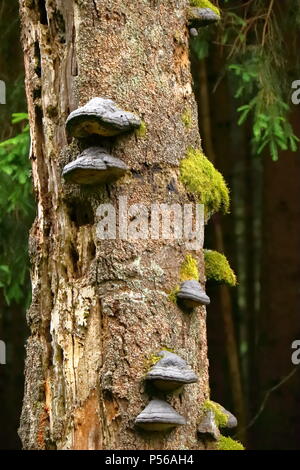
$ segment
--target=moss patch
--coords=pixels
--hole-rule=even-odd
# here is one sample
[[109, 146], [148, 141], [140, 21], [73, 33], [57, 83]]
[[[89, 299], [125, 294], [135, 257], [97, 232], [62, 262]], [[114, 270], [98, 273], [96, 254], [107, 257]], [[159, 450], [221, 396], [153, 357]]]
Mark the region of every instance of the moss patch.
[[229, 437], [221, 436], [219, 440], [218, 439], [217, 448], [219, 450], [245, 450], [244, 446], [238, 441], [235, 440]]
[[170, 301], [176, 304], [177, 304], [177, 295], [180, 289], [180, 288], [181, 287], [177, 286], [169, 293], [168, 297]]
[[167, 351], [171, 353], [175, 353], [175, 350], [166, 346], [164, 346], [160, 349], [163, 351]]
[[208, 216], [221, 210], [225, 213], [229, 212], [230, 199], [229, 195], [229, 191], [222, 175], [205, 156], [199, 149], [189, 148], [187, 152], [187, 156], [180, 162], [180, 178], [183, 184], [186, 186], [187, 190], [195, 195], [199, 203], [203, 203]]
[[143, 121], [142, 121], [140, 126], [135, 132], [137, 136], [141, 138], [146, 137], [147, 133], [147, 126], [145, 122]]
[[192, 125], [192, 118], [191, 111], [187, 109], [182, 113], [181, 119], [183, 123], [186, 128], [190, 128]]
[[228, 421], [228, 417], [222, 410], [221, 406], [217, 403], [213, 401], [209, 400], [204, 401], [203, 410], [205, 410], [205, 411], [209, 410], [213, 411], [215, 419], [216, 425], [219, 427], [226, 427]]
[[150, 354], [150, 356], [149, 357], [145, 359], [144, 364], [144, 368], [147, 373], [156, 363], [162, 359], [161, 357], [155, 354]]
[[237, 282], [236, 276], [234, 272], [230, 266], [228, 261], [224, 255], [216, 251], [210, 250], [204, 250], [204, 254], [205, 268], [206, 278], [209, 280], [214, 280], [219, 282], [223, 282], [231, 286], [236, 286]]
[[199, 275], [197, 261], [192, 257], [193, 256], [189, 254], [187, 255], [186, 255], [185, 259], [180, 268], [180, 281], [183, 282], [189, 280], [197, 280], [199, 279]]
[[213, 4], [208, 0], [190, 0], [190, 5], [194, 7], [203, 8], [209, 8], [213, 11], [219, 16], [220, 16], [220, 10]]
[[[192, 255], [188, 254], [187, 254], [184, 261], [181, 265], [180, 269], [179, 278], [180, 282], [183, 282], [189, 280], [198, 280], [199, 278], [199, 274], [198, 267], [196, 259], [194, 259]], [[168, 297], [170, 301], [176, 304], [177, 304], [177, 295], [180, 289], [180, 288], [179, 284], [174, 288], [173, 288]]]

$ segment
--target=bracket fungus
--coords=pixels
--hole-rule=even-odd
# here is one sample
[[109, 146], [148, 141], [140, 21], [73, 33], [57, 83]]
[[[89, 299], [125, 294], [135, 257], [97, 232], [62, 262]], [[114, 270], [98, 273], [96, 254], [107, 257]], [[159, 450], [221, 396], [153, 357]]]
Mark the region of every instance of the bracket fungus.
[[229, 429], [236, 428], [238, 423], [237, 420], [237, 419], [232, 413], [227, 410], [221, 405], [219, 405], [221, 410], [227, 417], [227, 422], [225, 426], [221, 426]]
[[139, 427], [147, 431], [163, 432], [171, 429], [177, 426], [186, 424], [186, 419], [176, 412], [173, 407], [163, 400], [157, 399], [152, 399], [146, 407], [137, 417], [134, 423]]
[[235, 416], [221, 405], [218, 403], [211, 400], [207, 400], [204, 404], [203, 408], [205, 412], [209, 411], [213, 411], [215, 421], [218, 428], [224, 428], [231, 429], [236, 427], [237, 425], [237, 420]]
[[221, 436], [221, 434], [215, 420], [215, 416], [213, 411], [211, 410], [205, 410], [201, 421], [199, 425], [198, 424], [197, 432], [199, 436], [205, 439], [214, 440], [218, 440]]
[[162, 357], [150, 370], [145, 377], [145, 380], [152, 382], [155, 387], [163, 391], [172, 391], [185, 384], [195, 383], [199, 380], [196, 375], [182, 358], [175, 354], [164, 350], [157, 354]]
[[199, 27], [206, 26], [210, 24], [214, 23], [220, 20], [220, 14], [219, 9], [208, 0], [191, 0], [190, 4], [190, 8], [188, 10], [188, 19], [191, 26], [195, 27]]
[[177, 299], [184, 304], [187, 308], [194, 308], [200, 305], [208, 305], [210, 302], [210, 300], [199, 282], [195, 280], [188, 280], [181, 283], [180, 288], [177, 294]]
[[74, 137], [81, 138], [85, 138], [92, 134], [96, 134], [107, 137], [117, 135], [140, 127], [141, 121], [139, 117], [132, 113], [121, 109], [110, 99], [96, 97], [92, 99], [82, 107], [79, 108], [71, 112], [66, 122], [66, 126], [68, 133]]
[[71, 162], [64, 167], [62, 175], [67, 182], [85, 185], [100, 184], [107, 184], [119, 178], [124, 175], [128, 168], [123, 161], [108, 154], [104, 148], [98, 147], [89, 147], [82, 152], [77, 159]]

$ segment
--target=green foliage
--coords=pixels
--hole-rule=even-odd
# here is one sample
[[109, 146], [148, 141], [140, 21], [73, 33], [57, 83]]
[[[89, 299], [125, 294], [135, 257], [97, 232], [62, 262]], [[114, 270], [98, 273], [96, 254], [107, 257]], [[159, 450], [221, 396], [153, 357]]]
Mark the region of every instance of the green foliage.
[[25, 288], [24, 283], [28, 272], [27, 237], [27, 232], [33, 217], [33, 208], [30, 177], [29, 170], [30, 169], [28, 155], [30, 142], [28, 120], [27, 114], [21, 113], [14, 113], [12, 119], [12, 125], [18, 131], [14, 136], [0, 143], [0, 254], [0, 286], [3, 290], [7, 304], [13, 301], [28, 300], [28, 292]]
[[[297, 151], [299, 139], [295, 134], [289, 121], [291, 84], [293, 79], [298, 79], [299, 61], [299, 56], [296, 42], [286, 39], [298, 34], [300, 19], [300, 3], [295, 1], [288, 2], [281, 14], [275, 14], [275, 4], [261, 0], [254, 0], [251, 4], [251, 9], [241, 7], [240, 9], [235, 8], [232, 2], [225, 2], [229, 6], [223, 9], [223, 21], [217, 26], [217, 34], [206, 28], [201, 29], [198, 36], [190, 42], [192, 49], [200, 61], [208, 56], [210, 45], [214, 42], [222, 46], [222, 51], [227, 51], [226, 68], [229, 73], [229, 80], [238, 101], [237, 109], [240, 114], [238, 121], [239, 125], [244, 125], [246, 120], [250, 120], [252, 127], [252, 149], [253, 155], [260, 155], [264, 150], [268, 150], [274, 161], [278, 159], [279, 151], [284, 150]], [[221, 75], [225, 74], [226, 70], [221, 70]]]
[[205, 272], [207, 280], [214, 280], [219, 282], [223, 282], [231, 286], [236, 286], [237, 282], [237, 278], [228, 261], [224, 255], [216, 251], [210, 250], [204, 250]]
[[215, 421], [217, 426], [220, 427], [226, 427], [228, 421], [228, 417], [222, 410], [222, 409], [221, 405], [215, 402], [210, 400], [206, 400], [203, 406], [203, 410], [208, 411], [206, 410], [211, 410], [214, 414]]
[[209, 8], [215, 12], [219, 17], [220, 15], [220, 10], [212, 3], [208, 0], [190, 0], [190, 5], [194, 7], [203, 8]]
[[182, 182], [186, 187], [189, 192], [195, 195], [199, 203], [203, 204], [208, 215], [209, 216], [221, 210], [226, 214], [229, 210], [230, 200], [229, 195], [229, 191], [223, 177], [199, 149], [188, 148], [187, 155], [180, 163], [180, 178]]
[[199, 279], [199, 275], [197, 261], [189, 254], [187, 254], [184, 261], [181, 266], [180, 269], [180, 281], [183, 282], [189, 280], [197, 280]]
[[299, 139], [294, 133], [291, 125], [287, 120], [287, 116], [289, 112], [289, 107], [278, 86], [273, 82], [276, 77], [272, 77], [273, 72], [267, 70], [268, 64], [266, 58], [256, 50], [256, 51], [251, 50], [251, 55], [249, 59], [239, 64], [233, 64], [229, 66], [229, 70], [233, 71], [237, 80], [237, 89], [234, 97], [248, 102], [237, 108], [241, 115], [237, 124], [242, 125], [251, 114], [253, 125], [253, 136], [252, 141], [254, 154], [260, 154], [268, 145], [273, 161], [278, 160], [278, 150], [289, 150], [296, 151]]
[[218, 450], [245, 450], [244, 446], [238, 441], [235, 440], [229, 437], [226, 437], [221, 435], [220, 439], [218, 440], [217, 447]]

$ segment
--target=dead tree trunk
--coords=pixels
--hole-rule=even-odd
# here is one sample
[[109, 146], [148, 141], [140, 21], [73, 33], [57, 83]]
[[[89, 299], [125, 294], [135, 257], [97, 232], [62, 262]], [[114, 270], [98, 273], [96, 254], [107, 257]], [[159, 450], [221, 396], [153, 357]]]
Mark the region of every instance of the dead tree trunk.
[[[37, 215], [30, 237], [33, 297], [27, 319], [32, 332], [27, 344], [26, 383], [20, 433], [25, 449], [202, 449], [204, 444], [197, 439], [196, 428], [202, 402], [208, 395], [208, 368], [206, 344], [205, 309], [200, 307], [192, 314], [185, 314], [168, 298], [168, 294], [178, 283], [178, 269], [186, 254], [186, 247], [176, 240], [98, 240], [96, 233], [98, 204], [111, 202], [117, 208], [119, 196], [126, 196], [130, 205], [136, 203], [188, 203], [188, 197], [178, 178], [179, 160], [185, 156], [187, 147], [200, 145], [195, 102], [192, 92], [186, 19], [187, 0], [150, 1], [130, 0], [20, 0], [22, 23], [22, 39], [25, 56], [26, 86], [32, 137], [32, 172], [37, 204]], [[66, 138], [65, 122], [69, 112], [96, 96], [112, 98], [121, 106], [140, 115], [147, 125], [147, 132], [127, 135], [114, 139], [110, 149], [113, 155], [123, 159], [131, 170], [131, 174], [112, 186], [86, 188], [63, 183], [61, 176], [62, 168], [79, 154], [79, 143]], [[147, 438], [134, 428], [134, 420], [150, 399], [143, 387], [146, 359], [163, 347], [170, 348], [187, 360], [199, 377], [199, 383], [191, 385], [168, 401], [186, 418], [189, 423], [164, 436]], [[191, 113], [193, 123], [190, 128], [184, 127], [182, 116], [187, 110]], [[203, 279], [203, 258], [201, 248], [196, 254]]]

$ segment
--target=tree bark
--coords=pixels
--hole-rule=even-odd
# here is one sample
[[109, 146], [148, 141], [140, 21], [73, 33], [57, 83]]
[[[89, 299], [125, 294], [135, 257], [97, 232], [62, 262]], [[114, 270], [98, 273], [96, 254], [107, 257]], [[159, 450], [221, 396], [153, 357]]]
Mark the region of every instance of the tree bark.
[[[27, 318], [32, 332], [27, 345], [26, 382], [20, 434], [25, 449], [201, 449], [205, 446], [197, 438], [196, 429], [204, 399], [208, 397], [208, 370], [205, 317], [205, 308], [200, 308], [191, 314], [185, 314], [168, 299], [168, 292], [178, 284], [178, 269], [186, 254], [185, 245], [175, 240], [98, 240], [96, 234], [98, 204], [110, 202], [117, 208], [118, 196], [127, 196], [129, 206], [134, 203], [182, 203], [190, 201], [179, 180], [179, 160], [185, 156], [187, 146], [200, 146], [195, 100], [192, 94], [186, 19], [187, 1], [95, 0], [20, 0], [26, 75], [26, 86], [32, 138], [31, 156], [33, 180], [37, 203], [37, 216], [30, 235], [33, 299]], [[96, 96], [112, 98], [121, 106], [140, 115], [147, 125], [147, 136], [125, 135], [110, 142], [112, 154], [126, 162], [133, 172], [111, 187], [87, 188], [64, 184], [61, 177], [62, 167], [78, 155], [80, 143], [66, 138], [65, 121], [69, 112]], [[166, 435], [147, 435], [135, 429], [134, 420], [151, 398], [145, 391], [143, 381], [147, 359], [163, 347], [171, 348], [188, 362], [199, 377], [199, 382], [168, 398], [176, 410], [187, 418], [187, 424]], [[187, 130], [180, 117], [187, 109], [193, 115], [193, 125]], [[204, 279], [202, 251], [198, 250], [200, 275]]]

